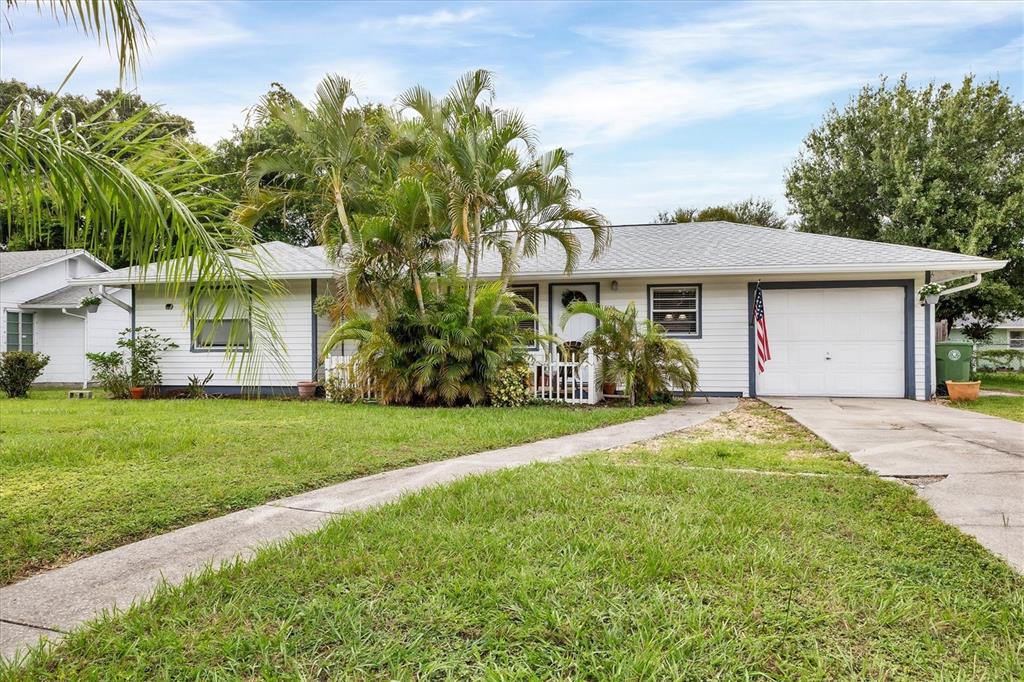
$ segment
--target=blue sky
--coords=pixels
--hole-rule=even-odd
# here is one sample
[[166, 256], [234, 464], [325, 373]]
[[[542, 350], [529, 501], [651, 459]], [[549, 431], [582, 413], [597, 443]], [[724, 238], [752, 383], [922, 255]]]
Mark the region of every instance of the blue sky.
[[[999, 78], [1019, 102], [1024, 88], [1024, 3], [679, 3], [384, 3], [196, 1], [138, 0], [152, 43], [135, 88], [146, 98], [194, 120], [200, 140], [212, 144], [244, 120], [244, 111], [276, 80], [307, 101], [324, 72], [338, 72], [352, 79], [362, 99], [389, 103], [406, 87], [420, 83], [440, 93], [468, 69], [483, 67], [496, 72], [499, 104], [521, 108], [538, 128], [542, 146], [564, 146], [574, 153], [574, 173], [586, 200], [616, 222], [647, 222], [661, 209], [767, 196], [784, 210], [783, 177], [803, 138], [833, 103], [844, 104], [862, 85], [906, 72], [913, 82], [958, 81], [967, 73]], [[85, 58], [68, 89], [80, 93], [116, 85], [117, 73], [105, 49], [42, 16], [26, 3], [0, 23], [0, 75], [54, 88], [78, 57]]]

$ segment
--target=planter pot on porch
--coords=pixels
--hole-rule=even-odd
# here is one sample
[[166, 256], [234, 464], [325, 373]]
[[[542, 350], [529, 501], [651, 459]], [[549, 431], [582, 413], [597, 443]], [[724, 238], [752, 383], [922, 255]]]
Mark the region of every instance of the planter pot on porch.
[[300, 399], [305, 400], [311, 399], [315, 396], [316, 390], [319, 385], [317, 381], [299, 381], [297, 383], [298, 395]]
[[131, 398], [136, 400], [143, 399], [145, 395], [146, 389], [145, 387], [131, 387], [130, 390]]
[[96, 305], [91, 305], [85, 306], [85, 311], [88, 313], [94, 313], [98, 312], [99, 304], [94, 304]]
[[927, 305], [934, 305], [938, 304], [940, 297], [938, 293], [933, 295], [928, 295], [922, 298]]
[[602, 385], [602, 391], [603, 395], [615, 395], [617, 388], [617, 384], [614, 382], [604, 382]]
[[946, 380], [946, 385], [950, 401], [972, 401], [978, 399], [980, 391], [980, 381], [966, 382], [961, 382]]

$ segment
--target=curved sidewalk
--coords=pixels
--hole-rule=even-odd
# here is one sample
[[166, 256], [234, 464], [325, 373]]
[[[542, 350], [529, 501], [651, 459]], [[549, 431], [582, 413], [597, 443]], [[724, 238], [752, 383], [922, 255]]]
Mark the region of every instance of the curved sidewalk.
[[701, 423], [737, 406], [736, 399], [694, 399], [688, 404], [651, 417], [580, 433], [379, 473], [260, 505], [97, 554], [0, 589], [0, 656], [7, 658], [44, 638], [59, 639], [66, 632], [112, 608], [124, 609], [150, 595], [165, 580], [173, 585], [211, 565], [251, 557], [261, 546], [320, 528], [336, 514], [360, 510], [392, 501], [405, 494], [477, 474], [539, 462], [549, 462], [588, 452], [614, 448], [650, 439]]

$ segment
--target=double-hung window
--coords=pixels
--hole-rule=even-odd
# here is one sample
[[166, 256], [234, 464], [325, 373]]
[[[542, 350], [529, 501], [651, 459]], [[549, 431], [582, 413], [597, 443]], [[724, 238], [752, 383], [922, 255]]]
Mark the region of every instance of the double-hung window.
[[1024, 349], [1024, 330], [1010, 330], [1008, 333], [1009, 338], [1008, 343], [1009, 348]]
[[222, 351], [249, 347], [251, 332], [250, 313], [246, 306], [223, 295], [213, 295], [200, 296], [191, 314], [193, 350], [208, 351]]
[[[508, 291], [518, 297], [517, 304], [523, 312], [529, 313], [532, 317], [520, 321], [519, 324], [520, 329], [534, 334], [538, 331], [537, 310], [538, 305], [539, 289], [538, 285], [519, 285], [517, 286], [509, 286]], [[535, 343], [531, 343], [531, 347], [535, 347]]]
[[34, 352], [34, 313], [6, 311], [6, 351], [21, 351]]
[[664, 328], [669, 336], [696, 338], [701, 336], [700, 322], [701, 288], [699, 284], [692, 285], [649, 285], [649, 299], [648, 303], [649, 319]]

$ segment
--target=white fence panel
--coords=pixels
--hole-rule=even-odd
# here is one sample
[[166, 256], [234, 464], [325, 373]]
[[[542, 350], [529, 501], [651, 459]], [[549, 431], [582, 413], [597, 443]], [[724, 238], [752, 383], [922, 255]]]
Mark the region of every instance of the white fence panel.
[[324, 360], [325, 378], [328, 380], [335, 376], [339, 376], [343, 385], [349, 387], [356, 387], [362, 400], [376, 400], [377, 397], [373, 387], [369, 381], [364, 381], [360, 386], [355, 376], [352, 365], [354, 358], [350, 356], [329, 356]]
[[592, 348], [583, 353], [572, 351], [560, 359], [556, 354], [546, 358], [534, 358], [532, 370], [533, 393], [536, 398], [543, 401], [573, 404], [597, 404], [602, 398], [601, 387], [597, 361]]

